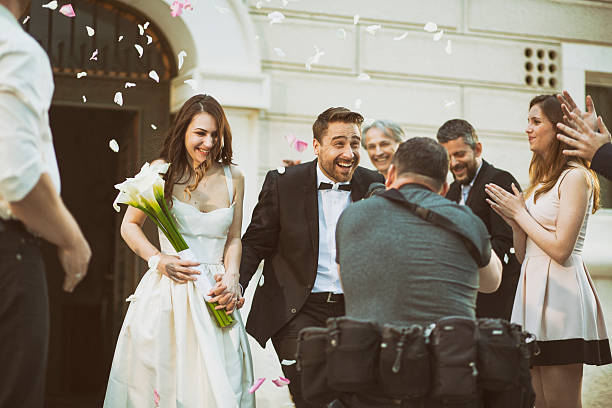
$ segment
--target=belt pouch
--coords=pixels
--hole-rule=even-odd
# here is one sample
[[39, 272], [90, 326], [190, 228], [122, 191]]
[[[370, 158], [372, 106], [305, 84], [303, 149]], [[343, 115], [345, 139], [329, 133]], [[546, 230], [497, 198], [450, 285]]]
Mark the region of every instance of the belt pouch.
[[301, 374], [301, 379], [302, 393], [305, 400], [314, 404], [326, 404], [336, 398], [336, 393], [328, 386], [327, 377], [327, 361], [325, 351], [327, 340], [327, 329], [319, 327], [308, 327], [301, 330], [298, 335], [297, 351], [296, 355], [297, 361], [297, 369]]
[[508, 322], [500, 319], [478, 319], [478, 355], [477, 366], [479, 374], [479, 383], [482, 389], [486, 390], [501, 391], [517, 388], [519, 384], [519, 376], [521, 360], [522, 356], [520, 346], [520, 334], [513, 331]]
[[401, 399], [410, 399], [425, 396], [429, 391], [431, 383], [431, 373], [430, 358], [423, 329], [420, 325], [414, 325], [410, 327], [404, 327], [386, 324], [383, 328], [378, 365], [377, 379], [380, 389], [385, 397]]
[[326, 350], [328, 362], [327, 367], [328, 384], [335, 390], [350, 392], [364, 391], [375, 386], [375, 374], [380, 342], [380, 332], [378, 327], [374, 322], [362, 321], [346, 317], [327, 319], [328, 334], [328, 341]]

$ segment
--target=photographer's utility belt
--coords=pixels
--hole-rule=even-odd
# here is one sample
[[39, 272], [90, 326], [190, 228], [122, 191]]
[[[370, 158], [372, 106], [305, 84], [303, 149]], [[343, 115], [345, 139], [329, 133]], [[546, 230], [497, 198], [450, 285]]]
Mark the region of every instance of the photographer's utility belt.
[[386, 398], [397, 401], [434, 399], [443, 407], [531, 408], [535, 400], [529, 373], [530, 361], [537, 348], [534, 336], [521, 330], [521, 326], [499, 319], [472, 319], [460, 317], [443, 318], [425, 329], [419, 325], [405, 326], [385, 325], [381, 327], [376, 323], [344, 317], [328, 319], [326, 328], [316, 327], [302, 329], [299, 334], [297, 349], [297, 369], [301, 371], [302, 391], [305, 399], [316, 404], [324, 404], [338, 398], [347, 401], [347, 396], [353, 394]]

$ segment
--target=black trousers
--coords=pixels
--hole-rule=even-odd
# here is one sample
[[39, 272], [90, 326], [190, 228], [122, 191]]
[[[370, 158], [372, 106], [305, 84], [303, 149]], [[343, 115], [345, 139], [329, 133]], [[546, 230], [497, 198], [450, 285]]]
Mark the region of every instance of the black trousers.
[[[302, 308], [291, 321], [288, 322], [283, 328], [272, 337], [272, 341], [276, 352], [280, 361], [285, 360], [295, 360], [296, 358], [298, 332], [303, 328], [312, 326], [325, 327], [326, 321], [329, 317], [337, 317], [345, 315], [345, 308], [344, 301], [340, 300], [333, 303], [328, 302], [324, 294], [311, 294]], [[289, 389], [296, 407], [297, 408], [319, 408], [320, 406], [308, 403], [303, 399], [301, 389], [301, 375], [296, 369], [296, 364], [291, 365], [282, 365], [284, 375], [290, 380]]]
[[25, 230], [7, 229], [0, 225], [5, 230], [0, 233], [0, 407], [39, 408], [43, 406], [48, 343], [49, 323], [47, 286], [43, 261], [37, 240]]

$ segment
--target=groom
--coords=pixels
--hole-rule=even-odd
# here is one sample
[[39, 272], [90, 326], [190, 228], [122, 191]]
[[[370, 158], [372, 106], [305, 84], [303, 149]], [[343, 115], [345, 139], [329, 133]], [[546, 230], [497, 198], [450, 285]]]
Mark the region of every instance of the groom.
[[263, 276], [255, 293], [246, 329], [264, 348], [267, 339], [271, 338], [285, 375], [291, 382], [289, 388], [297, 408], [315, 407], [302, 399], [300, 379], [295, 363], [297, 334], [302, 328], [310, 326], [324, 326], [327, 318], [344, 315], [344, 301], [335, 258], [335, 228], [340, 214], [350, 203], [362, 199], [371, 183], [385, 181], [380, 174], [358, 166], [363, 116], [342, 107], [328, 109], [319, 115], [313, 126], [313, 145], [317, 160], [268, 172], [249, 226], [242, 239], [243, 250], [240, 271], [240, 282], [246, 288], [262, 259], [264, 260]]

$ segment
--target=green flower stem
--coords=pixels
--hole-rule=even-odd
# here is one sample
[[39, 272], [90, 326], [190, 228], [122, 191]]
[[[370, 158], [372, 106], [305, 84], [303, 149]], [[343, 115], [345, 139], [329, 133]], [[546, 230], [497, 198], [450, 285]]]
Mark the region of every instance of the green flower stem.
[[163, 189], [161, 192], [154, 188], [154, 195], [158, 203], [162, 207], [163, 211], [167, 215], [169, 222], [174, 229], [177, 233], [179, 242], [178, 242], [181, 246], [185, 247], [179, 250], [182, 250], [189, 248], [182, 236], [178, 232], [178, 226], [170, 210], [167, 205], [166, 201], [163, 194]]

